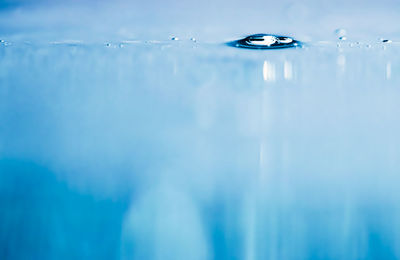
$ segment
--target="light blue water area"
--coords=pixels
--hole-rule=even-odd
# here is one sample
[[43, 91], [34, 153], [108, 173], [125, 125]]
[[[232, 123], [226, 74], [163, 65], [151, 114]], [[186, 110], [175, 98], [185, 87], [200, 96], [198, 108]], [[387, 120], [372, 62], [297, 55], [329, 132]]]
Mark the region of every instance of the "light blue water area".
[[2, 259], [398, 259], [400, 255], [399, 237], [400, 211], [398, 186], [400, 149], [398, 112], [400, 104], [398, 45], [377, 43], [371, 47], [336, 47], [336, 43], [322, 43], [304, 48], [273, 51], [258, 51], [233, 48], [225, 45], [168, 40], [160, 43], [64, 44], [39, 45], [20, 43], [0, 47], [0, 251]]
[[[0, 259], [12, 260], [95, 259], [247, 259], [295, 260], [302, 259], [400, 259], [400, 193], [398, 189], [400, 166], [400, 73], [400, 9], [395, 0], [371, 1], [267, 1], [212, 1], [89, 1], [8, 0], [0, 3]], [[304, 43], [302, 47], [274, 50], [255, 50], [235, 48], [225, 44], [256, 33], [289, 36]], [[273, 42], [269, 36], [263, 42]]]

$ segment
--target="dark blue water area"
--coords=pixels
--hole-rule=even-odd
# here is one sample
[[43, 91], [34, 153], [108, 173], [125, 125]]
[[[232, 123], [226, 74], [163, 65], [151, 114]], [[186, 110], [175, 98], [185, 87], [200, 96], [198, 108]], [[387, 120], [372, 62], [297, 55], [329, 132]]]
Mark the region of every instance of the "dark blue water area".
[[0, 251], [1, 259], [118, 259], [122, 220], [128, 204], [128, 200], [123, 198], [117, 200], [110, 198], [101, 198], [71, 189], [66, 183], [59, 180], [52, 172], [41, 165], [24, 160], [2, 158], [0, 162], [0, 228], [1, 232], [0, 239]]
[[[235, 203], [242, 198], [233, 196], [216, 198], [212, 203], [194, 205], [198, 210], [209, 245], [207, 255], [200, 251], [201, 247], [192, 246], [197, 252], [180, 253], [180, 244], [176, 245], [174, 232], [168, 236], [172, 241], [157, 241], [167, 234], [156, 230], [166, 228], [158, 227], [157, 218], [166, 218], [166, 225], [171, 211], [166, 207], [166, 212], [158, 211], [159, 217], [145, 213], [145, 219], [138, 219], [134, 225], [137, 229], [130, 230], [134, 236], [124, 234], [124, 220], [129, 212], [129, 203], [137, 203], [127, 196], [113, 197], [100, 196], [72, 188], [44, 166], [24, 160], [2, 158], [0, 162], [0, 247], [1, 259], [173, 259], [177, 256], [203, 255], [202, 259], [245, 259], [246, 253], [246, 231], [241, 229], [240, 207]], [[395, 214], [382, 205], [367, 205], [359, 210], [354, 225], [360, 227], [347, 230], [342, 229], [342, 212], [338, 209], [294, 208], [288, 211], [265, 202], [257, 206], [258, 210], [262, 209], [262, 217], [254, 228], [258, 228], [255, 244], [258, 258], [269, 259], [272, 255], [280, 259], [397, 259], [396, 252], [398, 247], [392, 224], [396, 222]], [[183, 216], [181, 223], [170, 222], [179, 236], [179, 229], [196, 229], [196, 225], [185, 212], [191, 211], [191, 205], [175, 213]], [[161, 197], [165, 194], [161, 188], [155, 196], [155, 200], [167, 202]], [[186, 205], [183, 198], [175, 198], [175, 203]], [[193, 239], [190, 231], [182, 237], [189, 239]], [[203, 243], [204, 241], [195, 237], [193, 243]]]

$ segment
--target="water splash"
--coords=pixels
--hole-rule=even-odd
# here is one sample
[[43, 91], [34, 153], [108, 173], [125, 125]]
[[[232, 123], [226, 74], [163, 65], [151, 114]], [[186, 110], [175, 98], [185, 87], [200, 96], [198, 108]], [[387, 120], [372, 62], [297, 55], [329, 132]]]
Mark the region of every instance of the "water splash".
[[231, 42], [228, 42], [227, 45], [234, 47], [242, 48], [257, 49], [269, 49], [290, 48], [300, 46], [300, 42], [297, 41], [290, 37], [273, 35], [269, 34], [256, 34], [246, 37], [246, 38]]

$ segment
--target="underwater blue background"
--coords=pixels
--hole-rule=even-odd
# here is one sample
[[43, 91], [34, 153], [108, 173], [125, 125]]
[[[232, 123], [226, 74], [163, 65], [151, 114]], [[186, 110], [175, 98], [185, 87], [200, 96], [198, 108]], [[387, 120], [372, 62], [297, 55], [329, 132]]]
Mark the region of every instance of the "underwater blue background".
[[[400, 113], [400, 7], [397, 1], [255, 1], [251, 3], [240, 1], [41, 1], [0, 1], [0, 160], [0, 259], [294, 259], [400, 259], [400, 207], [399, 200], [400, 160]], [[258, 51], [233, 48], [223, 43], [254, 33], [261, 32], [292, 36], [306, 43], [304, 48]], [[340, 41], [334, 31], [339, 28], [345, 28], [347, 40]], [[380, 38], [392, 40], [384, 44]]]

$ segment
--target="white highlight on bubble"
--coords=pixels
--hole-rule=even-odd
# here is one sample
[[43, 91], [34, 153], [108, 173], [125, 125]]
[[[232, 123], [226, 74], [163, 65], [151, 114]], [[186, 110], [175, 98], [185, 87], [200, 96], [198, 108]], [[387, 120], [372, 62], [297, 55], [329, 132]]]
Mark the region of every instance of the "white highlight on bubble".
[[277, 42], [277, 38], [275, 36], [269, 35], [264, 35], [266, 36], [254, 37], [251, 38], [247, 41], [251, 44], [254, 45], [265, 46], [269, 46], [276, 43]]

